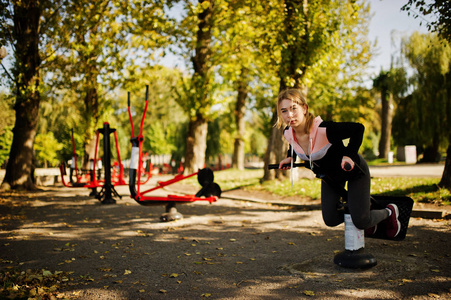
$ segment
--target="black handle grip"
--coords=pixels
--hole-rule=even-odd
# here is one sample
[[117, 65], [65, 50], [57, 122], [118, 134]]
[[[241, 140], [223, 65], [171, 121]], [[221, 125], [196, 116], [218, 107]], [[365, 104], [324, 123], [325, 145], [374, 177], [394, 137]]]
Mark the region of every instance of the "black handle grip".
[[[269, 164], [268, 167], [268, 169], [279, 169], [279, 164]], [[298, 167], [305, 167], [306, 164], [304, 163], [294, 163], [293, 166], [293, 168]], [[291, 167], [291, 164], [284, 164], [283, 167]]]
[[344, 168], [347, 172], [348, 171], [352, 170], [352, 168], [351, 164], [347, 163], [344, 164]]
[[128, 92], [128, 107], [130, 107], [130, 92]]
[[150, 85], [146, 85], [146, 89], [145, 100], [148, 101], [149, 86]]

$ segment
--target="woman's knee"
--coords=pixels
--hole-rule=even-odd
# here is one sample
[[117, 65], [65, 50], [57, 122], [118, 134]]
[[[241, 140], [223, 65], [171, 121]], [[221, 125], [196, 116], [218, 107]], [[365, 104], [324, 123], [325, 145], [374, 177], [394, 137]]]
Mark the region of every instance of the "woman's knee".
[[353, 223], [356, 228], [363, 230], [368, 228], [370, 223], [370, 219], [366, 217], [362, 216], [351, 216], [352, 220]]
[[328, 216], [323, 214], [323, 220], [326, 226], [330, 227], [334, 227], [339, 225], [343, 223], [344, 221], [344, 216], [334, 215], [333, 216], [331, 215]]

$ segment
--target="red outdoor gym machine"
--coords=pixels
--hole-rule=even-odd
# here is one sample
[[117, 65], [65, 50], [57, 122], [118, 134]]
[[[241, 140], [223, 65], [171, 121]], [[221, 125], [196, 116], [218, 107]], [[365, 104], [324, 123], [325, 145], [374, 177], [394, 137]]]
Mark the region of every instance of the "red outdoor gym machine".
[[[178, 174], [173, 179], [166, 181], [157, 183], [158, 186], [142, 191], [141, 175], [143, 166], [137, 162], [142, 160], [143, 155], [142, 150], [144, 138], [142, 133], [148, 104], [148, 99], [149, 87], [147, 84], [145, 96], [145, 105], [140, 125], [139, 135], [134, 137], [134, 127], [130, 107], [130, 93], [128, 93], [128, 110], [131, 126], [131, 140], [132, 146], [129, 179], [129, 188], [132, 198], [138, 203], [142, 205], [166, 205], [166, 213], [161, 216], [161, 221], [171, 221], [179, 219], [183, 217], [176, 209], [176, 204], [190, 203], [196, 201], [207, 201], [210, 203], [217, 201], [221, 194], [221, 190], [218, 184], [214, 183], [214, 178], [213, 171], [207, 168], [199, 170], [199, 171], [188, 175]], [[147, 195], [148, 193], [182, 180], [197, 175], [199, 184], [202, 186], [202, 189], [194, 195], [177, 195], [157, 196]]]

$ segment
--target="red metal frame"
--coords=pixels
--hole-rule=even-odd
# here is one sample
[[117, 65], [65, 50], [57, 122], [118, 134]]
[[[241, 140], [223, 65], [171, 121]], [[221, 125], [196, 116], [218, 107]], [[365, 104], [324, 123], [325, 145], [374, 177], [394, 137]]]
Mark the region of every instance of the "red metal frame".
[[[92, 164], [91, 168], [88, 173], [84, 174], [78, 168], [77, 162], [77, 158], [74, 135], [72, 129], [72, 140], [73, 156], [72, 161], [71, 172], [70, 177], [75, 176], [76, 180], [69, 183], [65, 180], [64, 176], [67, 174], [65, 165], [63, 163], [59, 165], [63, 185], [67, 187], [95, 188], [104, 186], [104, 180], [98, 180], [95, 174], [96, 170], [95, 166], [98, 159], [99, 131], [97, 131], [96, 136], [95, 154], [94, 159], [89, 163]], [[113, 163], [113, 168], [111, 182], [113, 186], [125, 185], [129, 184], [124, 180], [124, 170], [123, 165], [121, 159], [118, 140], [117, 131], [114, 131], [114, 135], [118, 159], [119, 160]], [[151, 176], [150, 170], [147, 174], [147, 178], [141, 183], [145, 184], [149, 180]], [[119, 166], [119, 172], [115, 169]], [[140, 169], [144, 170], [143, 168]]]
[[146, 194], [174, 183], [190, 177], [196, 176], [200, 172], [197, 172], [187, 175], [178, 174], [174, 178], [167, 181], [158, 182], [156, 187], [141, 191], [141, 182], [142, 164], [138, 164], [137, 170], [132, 168], [137, 164], [132, 162], [137, 158], [132, 157], [135, 154], [138, 147], [138, 161], [142, 161], [142, 147], [144, 138], [142, 133], [148, 105], [148, 86], [146, 86], [146, 92], [145, 105], [139, 131], [139, 135], [135, 137], [134, 134], [134, 128], [133, 121], [130, 109], [130, 93], [128, 93], [128, 112], [131, 125], [131, 139], [133, 147], [132, 148], [132, 156], [130, 167], [129, 187], [131, 194], [131, 198], [138, 202], [139, 204], [144, 205], [162, 204], [171, 202], [184, 203], [199, 201], [207, 201], [210, 203], [217, 201], [218, 197], [217, 196], [203, 197], [198, 197], [194, 195], [169, 195], [165, 197], [157, 196], [146, 196]]

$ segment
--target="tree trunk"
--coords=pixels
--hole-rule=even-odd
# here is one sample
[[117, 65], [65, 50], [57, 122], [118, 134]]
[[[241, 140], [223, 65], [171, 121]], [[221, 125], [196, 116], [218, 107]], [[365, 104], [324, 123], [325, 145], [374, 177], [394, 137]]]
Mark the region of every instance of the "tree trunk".
[[37, 128], [40, 100], [39, 86], [40, 84], [39, 69], [41, 62], [39, 51], [39, 27], [41, 12], [38, 1], [30, 0], [19, 2], [15, 2], [14, 9], [14, 26], [13, 33], [15, 42], [16, 58], [14, 69], [14, 75], [16, 82], [16, 102], [14, 108], [16, 112], [15, 126], [13, 130], [13, 139], [12, 143], [4, 180], [2, 184], [2, 188], [29, 189], [33, 189], [35, 186], [32, 179], [33, 175], [33, 146]]
[[[285, 0], [285, 14], [284, 27], [281, 34], [289, 39], [293, 34], [296, 22], [302, 22], [304, 29], [303, 35], [298, 42], [294, 43], [290, 42], [283, 52], [280, 65], [278, 71], [278, 75], [280, 79], [279, 88], [279, 93], [289, 87], [301, 89], [306, 94], [306, 89], [302, 85], [302, 81], [308, 67], [306, 63], [312, 51], [309, 46], [310, 32], [308, 18], [308, 0], [300, 1]], [[273, 126], [264, 159], [265, 168], [264, 172], [263, 181], [270, 180], [275, 178], [282, 179], [285, 177], [286, 171], [278, 170], [268, 170], [267, 165], [274, 163], [279, 163], [282, 159], [286, 158], [286, 152], [288, 148], [288, 143], [283, 140], [283, 128], [279, 129]], [[277, 117], [277, 113], [274, 108], [271, 123], [276, 125]], [[299, 60], [299, 57], [305, 57], [305, 61]], [[274, 101], [274, 106], [277, 104]]]
[[[269, 180], [273, 180], [276, 178], [280, 179], [284, 177], [283, 171], [277, 170], [269, 170], [268, 167], [269, 164], [278, 164], [282, 159], [286, 157], [283, 152], [287, 149], [284, 146], [282, 133], [282, 129], [276, 127], [272, 127], [271, 134], [268, 140], [268, 146], [264, 158], [264, 164], [265, 164], [263, 180], [265, 181]], [[274, 124], [276, 119], [273, 118], [273, 122]]]
[[381, 102], [382, 106], [381, 113], [381, 137], [379, 143], [379, 158], [387, 158], [390, 150], [391, 130], [392, 126], [393, 110], [393, 98], [392, 94], [388, 92], [386, 88], [383, 88], [381, 92]]
[[84, 115], [86, 127], [85, 132], [83, 146], [84, 153], [83, 156], [82, 169], [89, 169], [89, 162], [94, 159], [95, 154], [96, 138], [96, 132], [98, 125], [100, 117], [100, 111], [99, 98], [96, 86], [97, 86], [97, 77], [98, 73], [96, 66], [88, 67], [88, 71], [86, 75], [91, 80], [87, 80], [86, 94], [84, 98]]
[[431, 162], [435, 163], [439, 161], [440, 159], [439, 147], [440, 143], [440, 137], [438, 133], [435, 133], [432, 139], [432, 140], [431, 144], [427, 147], [424, 150], [422, 162]]
[[244, 140], [245, 132], [245, 121], [244, 117], [246, 110], [247, 88], [247, 79], [246, 81], [247, 74], [247, 70], [243, 68], [241, 75], [240, 81], [238, 84], [238, 92], [236, 105], [235, 110], [235, 118], [237, 134], [235, 138], [234, 147], [234, 151], [232, 161], [232, 167], [240, 170], [244, 170], [245, 146]]
[[[83, 154], [82, 169], [86, 170], [90, 168], [90, 160], [94, 160], [95, 154], [95, 148], [97, 141], [95, 137], [91, 134], [86, 133], [84, 139], [84, 144], [83, 148], [84, 152]], [[102, 150], [98, 149], [98, 155], [97, 160], [98, 158], [99, 160], [101, 151]], [[99, 143], [98, 147], [102, 147], [102, 143], [99, 142]], [[99, 136], [100, 139], [104, 136]], [[93, 163], [96, 165], [97, 161]], [[90, 132], [92, 131], [91, 129]]]
[[207, 134], [208, 130], [208, 123], [203, 119], [199, 116], [197, 120], [190, 121], [189, 126], [188, 134], [186, 142], [185, 164], [184, 168], [185, 174], [193, 173], [204, 167], [205, 163], [206, 141]]
[[441, 180], [439, 184], [440, 187], [446, 188], [449, 190], [451, 190], [451, 133], [450, 131], [449, 138], [449, 144], [447, 150], [447, 158], [446, 156], [444, 171]]
[[[194, 102], [199, 108], [196, 112], [196, 116], [191, 116], [186, 143], [185, 162], [185, 174], [196, 172], [199, 168], [203, 168], [205, 164], [206, 139], [208, 130], [208, 124], [204, 107], [208, 105], [208, 101], [211, 77], [211, 43], [212, 39], [211, 35], [211, 31], [213, 24], [213, 11], [214, 1], [212, 0], [207, 8], [198, 14], [198, 25], [195, 54], [192, 58], [194, 73], [192, 77], [192, 85], [196, 93], [190, 96], [194, 98]], [[199, 2], [205, 3], [209, 1], [204, 0]]]

